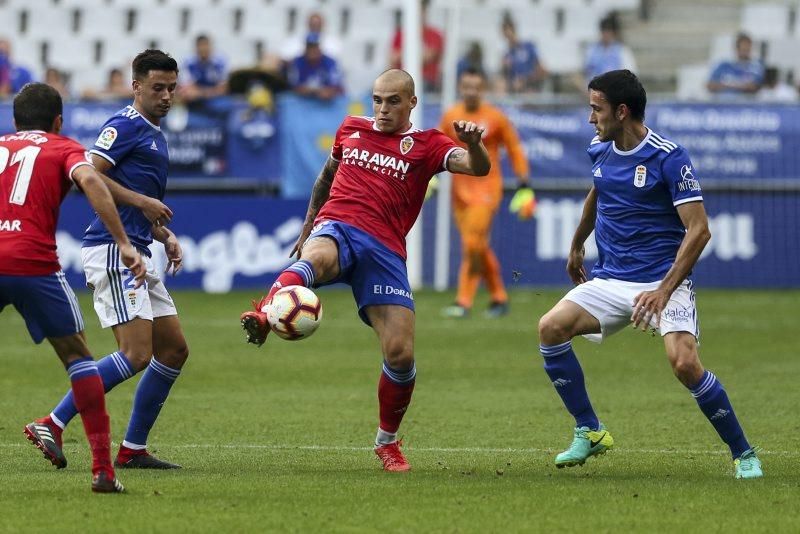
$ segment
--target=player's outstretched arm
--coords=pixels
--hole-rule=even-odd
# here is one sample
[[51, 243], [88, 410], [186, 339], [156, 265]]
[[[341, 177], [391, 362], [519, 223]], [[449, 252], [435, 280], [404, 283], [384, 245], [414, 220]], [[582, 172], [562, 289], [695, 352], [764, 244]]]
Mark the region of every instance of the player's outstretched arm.
[[584, 244], [595, 227], [596, 213], [597, 194], [596, 190], [593, 186], [587, 195], [584, 205], [580, 221], [573, 237], [568, 258], [567, 267], [567, 272], [574, 284], [580, 284], [587, 281], [587, 277], [583, 262], [585, 253]]
[[152, 223], [156, 225], [165, 225], [170, 222], [173, 214], [170, 208], [157, 199], [140, 194], [128, 189], [104, 174], [113, 166], [109, 161], [95, 154], [92, 154], [92, 160], [95, 168], [106, 185], [117, 205], [125, 205], [135, 207], [141, 210], [147, 219]]
[[326, 162], [316, 180], [314, 184], [304, 224], [300, 235], [290, 254], [290, 257], [297, 255], [298, 260], [302, 251], [302, 247], [311, 232], [314, 222], [318, 213], [329, 197], [334, 178], [339, 166], [339, 162], [329, 157]]
[[460, 120], [461, 121], [453, 121], [453, 127], [458, 138], [468, 146], [466, 150], [460, 148], [453, 151], [447, 159], [447, 170], [452, 173], [464, 174], [476, 176], [485, 176], [491, 168], [491, 164], [488, 152], [482, 142], [482, 135], [485, 129], [472, 122]]
[[116, 205], [108, 189], [95, 169], [87, 165], [80, 165], [73, 170], [72, 179], [83, 191], [95, 211], [116, 242], [119, 247], [121, 259], [126, 266], [134, 275], [137, 288], [143, 283], [146, 271], [140, 255], [131, 244], [119, 216]]

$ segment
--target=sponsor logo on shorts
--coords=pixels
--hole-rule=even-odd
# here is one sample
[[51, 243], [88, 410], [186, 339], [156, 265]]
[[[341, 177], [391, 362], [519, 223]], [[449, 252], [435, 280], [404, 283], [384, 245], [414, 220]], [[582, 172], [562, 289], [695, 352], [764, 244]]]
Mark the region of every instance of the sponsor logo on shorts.
[[135, 307], [136, 305], [136, 292], [134, 291], [130, 291], [127, 296], [128, 296], [128, 300], [131, 307]]
[[395, 295], [403, 297], [413, 301], [413, 293], [405, 290], [402, 288], [397, 288], [391, 285], [385, 285], [375, 284], [373, 287], [373, 294], [391, 295]]
[[688, 322], [692, 319], [693, 314], [691, 310], [685, 309], [681, 309], [673, 308], [671, 309], [667, 309], [663, 311], [664, 318], [674, 322], [679, 322], [683, 323]]

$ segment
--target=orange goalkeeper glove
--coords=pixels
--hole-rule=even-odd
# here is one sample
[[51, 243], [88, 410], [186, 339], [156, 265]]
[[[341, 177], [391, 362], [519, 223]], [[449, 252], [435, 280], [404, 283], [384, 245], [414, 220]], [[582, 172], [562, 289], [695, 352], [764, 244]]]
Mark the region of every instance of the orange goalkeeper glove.
[[517, 189], [512, 198], [509, 207], [509, 212], [516, 214], [519, 220], [528, 220], [534, 216], [536, 209], [536, 198], [533, 190], [528, 184], [520, 184]]

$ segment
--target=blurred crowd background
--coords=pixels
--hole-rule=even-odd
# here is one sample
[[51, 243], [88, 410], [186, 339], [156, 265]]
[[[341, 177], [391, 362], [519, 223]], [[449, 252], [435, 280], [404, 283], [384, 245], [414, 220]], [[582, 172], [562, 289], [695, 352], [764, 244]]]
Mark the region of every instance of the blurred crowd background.
[[[249, 96], [266, 105], [277, 92], [289, 91], [326, 101], [344, 93], [355, 99], [368, 92], [374, 76], [389, 66], [400, 66], [402, 0], [0, 0], [0, 97], [11, 97], [26, 81], [44, 81], [58, 88], [67, 100], [117, 99], [130, 97], [129, 62], [139, 50], [155, 46], [171, 53], [182, 64], [180, 99], [187, 103], [228, 94]], [[682, 0], [433, 0], [423, 2], [423, 63], [424, 91], [439, 94], [444, 71], [472, 68], [483, 71], [491, 81], [491, 95], [546, 103], [581, 98], [588, 78], [614, 68], [630, 68], [640, 76], [650, 93], [684, 100], [737, 99], [788, 102], [798, 101], [797, 71], [800, 67], [800, 1]], [[457, 64], [444, 65], [446, 11], [458, 2]]]

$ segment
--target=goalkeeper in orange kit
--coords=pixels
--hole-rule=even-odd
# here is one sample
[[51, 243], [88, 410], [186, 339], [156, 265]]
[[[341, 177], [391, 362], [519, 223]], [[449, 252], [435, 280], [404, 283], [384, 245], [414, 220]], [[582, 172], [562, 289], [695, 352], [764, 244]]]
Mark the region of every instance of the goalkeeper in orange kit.
[[508, 296], [503, 282], [500, 264], [490, 246], [491, 224], [503, 197], [503, 182], [499, 151], [501, 145], [505, 146], [518, 182], [518, 188], [510, 207], [523, 219], [530, 218], [535, 208], [535, 196], [529, 186], [529, 167], [517, 134], [510, 121], [502, 111], [483, 100], [486, 83], [483, 73], [475, 70], [465, 70], [459, 80], [459, 90], [462, 100], [446, 111], [441, 119], [440, 130], [460, 144], [453, 128], [453, 121], [457, 118], [472, 121], [485, 129], [483, 141], [489, 153], [492, 165], [491, 170], [487, 176], [481, 177], [454, 174], [452, 190], [453, 214], [462, 239], [462, 259], [459, 272], [458, 289], [455, 303], [443, 310], [444, 315], [450, 317], [465, 317], [469, 315], [480, 281], [484, 279], [492, 302], [485, 314], [489, 317], [498, 317], [508, 313]]

